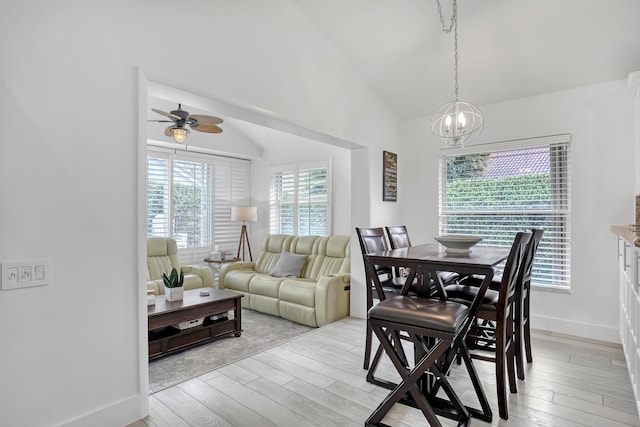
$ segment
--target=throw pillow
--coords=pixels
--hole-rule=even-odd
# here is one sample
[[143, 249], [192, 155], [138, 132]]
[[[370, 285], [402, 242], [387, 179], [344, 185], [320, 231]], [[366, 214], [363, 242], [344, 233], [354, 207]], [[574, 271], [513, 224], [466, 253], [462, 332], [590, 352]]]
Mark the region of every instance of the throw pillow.
[[293, 254], [289, 252], [282, 252], [271, 274], [274, 277], [299, 277], [303, 266], [306, 260], [307, 256], [302, 254]]

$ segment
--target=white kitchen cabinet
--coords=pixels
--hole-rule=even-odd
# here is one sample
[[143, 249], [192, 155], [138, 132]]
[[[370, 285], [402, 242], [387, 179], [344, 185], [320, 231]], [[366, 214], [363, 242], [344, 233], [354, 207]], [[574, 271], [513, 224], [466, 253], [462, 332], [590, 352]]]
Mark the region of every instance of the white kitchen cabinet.
[[640, 300], [639, 296], [640, 280], [640, 249], [634, 245], [635, 235], [634, 231], [624, 232], [630, 227], [618, 226], [612, 227], [618, 236], [619, 285], [619, 298], [620, 302], [619, 321], [620, 335], [637, 406], [640, 412], [640, 337]]

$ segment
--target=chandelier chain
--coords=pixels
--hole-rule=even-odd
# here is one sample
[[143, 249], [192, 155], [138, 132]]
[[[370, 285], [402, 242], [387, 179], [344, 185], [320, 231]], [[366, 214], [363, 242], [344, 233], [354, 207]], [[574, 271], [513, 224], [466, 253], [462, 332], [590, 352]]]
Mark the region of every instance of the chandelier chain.
[[457, 102], [459, 97], [458, 68], [458, 43], [457, 20], [457, 0], [453, 0], [452, 12], [451, 21], [448, 29], [445, 24], [445, 20], [442, 11], [440, 0], [436, 0], [437, 4], [438, 11], [443, 32], [449, 34], [453, 29], [454, 33], [454, 73], [455, 95], [455, 99]]
[[458, 49], [458, 34], [457, 27], [458, 21], [457, 0], [452, 0], [452, 13], [450, 22], [448, 26], [445, 22], [447, 21], [443, 15], [440, 0], [436, 0], [440, 20], [443, 32], [447, 34], [454, 32], [454, 70], [455, 92], [455, 100], [447, 103], [443, 105], [433, 114], [431, 122], [431, 130], [434, 135], [448, 147], [459, 147], [476, 138], [482, 131], [484, 127], [484, 118], [479, 108], [470, 103], [459, 100], [458, 67], [459, 58]]

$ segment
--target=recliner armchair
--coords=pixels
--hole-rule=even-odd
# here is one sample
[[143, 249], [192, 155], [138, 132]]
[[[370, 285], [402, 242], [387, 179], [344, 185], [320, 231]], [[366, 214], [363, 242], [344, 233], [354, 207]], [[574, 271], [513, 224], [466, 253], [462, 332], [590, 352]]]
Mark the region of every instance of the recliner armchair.
[[164, 285], [162, 277], [163, 273], [170, 274], [173, 267], [179, 272], [181, 268], [184, 275], [184, 289], [186, 290], [207, 287], [213, 287], [214, 281], [211, 269], [207, 266], [182, 266], [177, 253], [177, 245], [174, 239], [162, 237], [151, 237], [147, 239], [147, 290], [154, 290], [156, 295], [164, 295]]

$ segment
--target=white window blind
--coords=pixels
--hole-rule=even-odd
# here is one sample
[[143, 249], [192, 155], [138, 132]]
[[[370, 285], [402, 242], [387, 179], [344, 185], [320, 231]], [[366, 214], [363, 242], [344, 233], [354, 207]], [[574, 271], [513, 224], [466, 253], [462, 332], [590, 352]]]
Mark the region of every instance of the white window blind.
[[250, 206], [250, 163], [242, 161], [235, 161], [228, 159], [214, 161], [214, 219], [215, 223], [214, 238], [215, 244], [221, 250], [233, 252], [237, 249], [242, 224], [238, 222], [231, 222], [231, 206]]
[[147, 158], [147, 235], [173, 237], [178, 245], [181, 258], [184, 262], [201, 262], [216, 244], [222, 250], [233, 251], [239, 238], [241, 223], [231, 222], [230, 213], [231, 205], [248, 205], [250, 201], [250, 161], [194, 153], [181, 153], [149, 147]]
[[489, 144], [456, 150], [455, 154], [447, 154], [440, 159], [440, 228], [442, 234], [468, 234], [479, 235], [484, 238], [482, 244], [509, 246], [518, 231], [534, 228], [541, 228], [545, 230], [534, 262], [532, 284], [542, 286], [568, 288], [570, 283], [570, 135], [562, 135], [558, 137], [536, 138], [512, 143]]
[[331, 197], [330, 160], [317, 162], [291, 164], [272, 167], [270, 189], [270, 230], [271, 234], [320, 235], [331, 235]]

